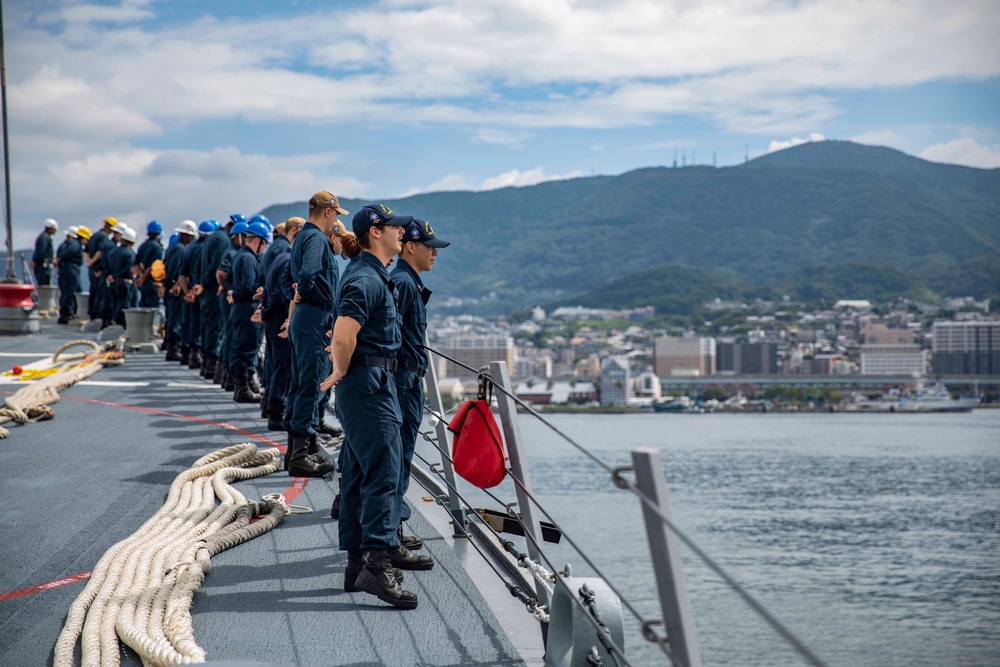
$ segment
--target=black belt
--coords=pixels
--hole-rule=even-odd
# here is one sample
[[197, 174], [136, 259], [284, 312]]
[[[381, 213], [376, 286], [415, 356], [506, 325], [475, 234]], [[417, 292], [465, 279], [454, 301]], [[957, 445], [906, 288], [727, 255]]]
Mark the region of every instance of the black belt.
[[357, 354], [352, 357], [350, 364], [350, 369], [359, 366], [368, 366], [384, 368], [389, 371], [395, 371], [399, 366], [399, 361], [396, 359], [388, 359], [381, 356]]
[[315, 300], [302, 298], [300, 302], [303, 305], [308, 305], [325, 311], [332, 312], [333, 307], [333, 303], [326, 304]]
[[408, 362], [403, 362], [400, 364], [400, 368], [407, 370], [419, 375], [420, 377], [424, 377], [427, 371], [427, 368], [423, 368], [417, 364], [412, 363]]

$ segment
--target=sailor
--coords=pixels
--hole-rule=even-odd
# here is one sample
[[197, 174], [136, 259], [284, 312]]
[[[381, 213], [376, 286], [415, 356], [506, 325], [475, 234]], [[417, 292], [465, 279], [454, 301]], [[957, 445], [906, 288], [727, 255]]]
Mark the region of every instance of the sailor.
[[105, 253], [111, 249], [110, 236], [114, 227], [119, 223], [115, 217], [107, 217], [102, 222], [102, 229], [92, 234], [85, 247], [87, 257], [86, 261], [88, 270], [90, 289], [88, 301], [88, 315], [91, 320], [95, 320], [100, 317], [106, 291], [102, 264]]
[[162, 226], [158, 221], [154, 220], [147, 225], [147, 239], [141, 244], [136, 252], [136, 277], [135, 284], [140, 294], [140, 306], [146, 308], [159, 308], [161, 300], [158, 287], [150, 276], [153, 263], [157, 260], [163, 260], [165, 253], [161, 240]]
[[230, 356], [230, 327], [231, 305], [228, 301], [228, 291], [232, 289], [231, 275], [233, 259], [244, 241], [247, 228], [246, 217], [242, 214], [231, 214], [230, 220], [233, 224], [230, 228], [229, 244], [223, 256], [216, 271], [216, 281], [220, 315], [219, 356], [216, 374], [213, 378], [213, 383], [219, 384], [222, 389], [230, 392], [234, 390], [229, 364]]
[[[258, 355], [251, 366], [248, 378], [249, 386], [252, 392], [258, 394], [262, 394], [263, 388], [256, 378], [258, 367], [261, 363], [261, 358], [258, 351]], [[267, 230], [268, 234], [267, 238], [269, 245], [274, 237], [274, 227], [268, 218], [261, 214], [256, 214], [248, 221], [248, 225], [258, 221], [263, 224]], [[266, 274], [261, 273], [261, 279], [262, 283], [266, 278]], [[256, 316], [259, 325], [259, 313]]]
[[181, 364], [193, 370], [200, 370], [202, 363], [200, 348], [202, 327], [199, 298], [203, 290], [199, 290], [198, 280], [201, 276], [201, 268], [205, 239], [216, 229], [212, 221], [205, 220], [198, 225], [198, 239], [186, 247], [179, 281], [184, 298], [183, 305], [184, 321], [182, 325], [181, 356]]
[[[265, 290], [260, 309], [262, 322], [264, 326], [264, 356], [261, 380], [262, 387], [261, 412], [262, 417], [268, 417], [268, 393], [272, 378], [275, 340], [271, 337], [279, 330], [267, 326], [263, 316], [264, 304], [268, 302], [268, 278], [273, 261], [281, 255], [289, 253], [294, 238], [301, 229], [305, 222], [301, 217], [293, 217], [279, 224], [274, 229], [273, 239], [261, 258], [261, 275], [265, 284]], [[285, 377], [280, 384], [287, 390], [287, 369], [284, 369]], [[281, 404], [281, 412], [283, 412], [285, 398], [282, 394], [277, 402]], [[272, 313], [273, 317], [278, 317], [277, 313]], [[285, 319], [282, 314], [278, 320]], [[281, 321], [275, 326], [280, 326]]]
[[66, 324], [76, 315], [76, 302], [75, 295], [80, 289], [81, 271], [83, 260], [83, 252], [78, 237], [79, 229], [71, 226], [67, 232], [65, 241], [58, 248], [55, 262], [58, 272], [57, 279], [60, 292], [60, 298], [59, 303], [60, 311], [58, 324]]
[[113, 286], [112, 269], [110, 262], [111, 256], [120, 245], [122, 233], [129, 228], [127, 224], [119, 222], [111, 230], [110, 238], [105, 240], [101, 253], [101, 283], [102, 291], [99, 315], [102, 322], [102, 329], [112, 325], [116, 304], [116, 294]]
[[[291, 303], [281, 286], [282, 278], [290, 263], [290, 251], [278, 255], [271, 263], [265, 282], [264, 294], [260, 310], [265, 332], [266, 352], [265, 360], [270, 359], [271, 367], [266, 393], [262, 399], [267, 420], [267, 429], [275, 431], [284, 431], [285, 399], [287, 392], [292, 362], [290, 345], [287, 336], [280, 336]], [[281, 229], [280, 223], [276, 229]]]
[[[346, 433], [342, 450], [342, 500], [339, 523], [339, 548], [348, 551], [348, 564], [345, 573], [345, 590], [363, 590], [396, 607], [416, 608], [418, 596], [401, 588], [392, 566], [406, 569], [414, 563], [391, 558], [403, 555], [397, 533], [400, 519], [397, 494], [402, 454], [400, 436], [401, 419], [394, 375], [400, 343], [400, 332], [395, 304], [397, 293], [386, 267], [400, 251], [403, 229], [413, 218], [395, 215], [388, 207], [381, 204], [363, 206], [352, 219], [354, 238], [363, 250], [340, 286], [337, 318], [332, 339], [333, 371], [320, 388], [336, 387], [336, 404]], [[411, 562], [416, 554], [406, 552]]]
[[401, 346], [397, 357], [398, 365], [395, 376], [402, 421], [401, 435], [402, 459], [397, 497], [400, 507], [399, 537], [404, 548], [419, 549], [423, 544], [418, 537], [403, 534], [402, 523], [410, 518], [410, 508], [404, 499], [409, 483], [411, 465], [419, 429], [423, 415], [424, 392], [422, 380], [427, 370], [428, 360], [424, 347], [426, 335], [426, 305], [432, 293], [424, 285], [419, 275], [432, 269], [440, 248], [449, 246], [450, 242], [437, 238], [427, 221], [415, 219], [404, 229], [403, 242], [397, 263], [390, 275], [398, 290], [397, 312], [401, 333]]
[[221, 333], [221, 314], [218, 296], [216, 273], [227, 250], [232, 247], [229, 233], [235, 223], [231, 215], [224, 227], [214, 221], [216, 228], [207, 238], [204, 244], [201, 272], [196, 289], [204, 295], [199, 298], [201, 310], [202, 334], [202, 350], [205, 358], [201, 371], [201, 376], [214, 382], [214, 377], [218, 368], [219, 341]]
[[181, 275], [187, 248], [193, 241], [197, 234], [197, 226], [192, 220], [185, 220], [174, 230], [179, 240], [170, 244], [165, 254], [165, 262], [167, 269], [164, 284], [165, 295], [166, 325], [165, 335], [166, 361], [179, 361], [183, 364], [188, 363], [189, 351], [185, 353], [183, 339], [184, 314], [183, 289]]
[[263, 292], [259, 271], [259, 256], [267, 246], [270, 232], [262, 222], [255, 222], [248, 225], [245, 243], [237, 253], [233, 261], [232, 272], [233, 289], [228, 295], [232, 306], [230, 316], [231, 325], [230, 364], [235, 386], [233, 400], [239, 403], [258, 403], [261, 397], [251, 390], [249, 384], [249, 373], [261, 344], [262, 335], [260, 326], [251, 320], [256, 309], [256, 302], [260, 300]]
[[30, 266], [33, 271], [37, 285], [52, 285], [53, 267], [55, 256], [53, 237], [58, 232], [58, 223], [50, 218], [45, 221], [43, 230], [36, 239], [34, 252]]
[[108, 274], [108, 280], [113, 298], [112, 314], [111, 318], [114, 323], [125, 326], [124, 310], [132, 307], [134, 303], [138, 303], [138, 297], [134, 284], [133, 266], [135, 265], [135, 253], [132, 248], [136, 240], [136, 232], [122, 223], [115, 227], [120, 239], [121, 245], [110, 253], [107, 266]]
[[289, 435], [288, 468], [290, 476], [324, 477], [335, 467], [319, 450], [316, 426], [319, 422], [319, 409], [325, 390], [319, 388], [320, 381], [330, 373], [330, 359], [326, 352], [328, 334], [333, 328], [335, 313], [335, 298], [339, 273], [328, 237], [334, 230], [338, 214], [347, 215], [347, 211], [340, 206], [337, 197], [328, 191], [319, 191], [310, 198], [308, 220], [297, 236], [290, 256], [290, 276], [297, 289], [288, 329], [292, 355], [292, 370], [286, 404], [286, 422]]

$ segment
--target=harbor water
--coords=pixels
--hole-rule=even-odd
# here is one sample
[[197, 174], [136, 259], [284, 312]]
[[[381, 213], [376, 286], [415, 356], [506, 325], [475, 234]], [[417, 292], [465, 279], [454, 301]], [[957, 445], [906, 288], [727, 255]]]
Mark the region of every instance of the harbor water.
[[[552, 423], [612, 465], [628, 464], [633, 447], [655, 447], [661, 452], [676, 523], [829, 664], [849, 666], [1000, 665], [1000, 410], [978, 410], [963, 414], [548, 415]], [[603, 573], [648, 619], [661, 616], [639, 503], [631, 493], [614, 488], [606, 472], [530, 416], [519, 415], [537, 497], [572, 538], [585, 547]], [[704, 665], [795, 665], [804, 663], [722, 580], [686, 549], [681, 552]], [[666, 664], [662, 652], [641, 638], [638, 622], [626, 610], [627, 656], [634, 665]], [[571, 562], [575, 576], [588, 576], [588, 567], [563, 543], [549, 552], [558, 567]], [[509, 480], [495, 490], [498, 496], [513, 502], [514, 492]], [[489, 508], [497, 503], [475, 496]]]

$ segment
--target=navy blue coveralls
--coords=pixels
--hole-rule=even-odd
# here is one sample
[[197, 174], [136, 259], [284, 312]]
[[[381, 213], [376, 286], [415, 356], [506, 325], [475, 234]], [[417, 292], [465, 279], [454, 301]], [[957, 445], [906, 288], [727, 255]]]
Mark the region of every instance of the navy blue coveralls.
[[253, 297], [257, 289], [261, 285], [259, 273], [259, 259], [248, 246], [244, 246], [236, 253], [232, 269], [233, 291], [233, 301], [231, 313], [230, 368], [234, 378], [247, 379], [251, 368], [255, 362], [262, 338], [260, 325], [250, 321], [257, 307]]
[[[158, 236], [151, 236], [141, 244], [136, 252], [136, 264], [140, 266], [140, 275], [150, 268], [156, 260], [162, 260], [166, 254]], [[145, 281], [139, 289], [140, 297], [140, 306], [146, 308], [159, 308], [160, 300], [157, 287], [151, 276], [147, 276]]]
[[[181, 337], [181, 348], [199, 349], [201, 344], [201, 327], [200, 304], [197, 298], [193, 304], [182, 300], [183, 319]], [[205, 237], [200, 237], [188, 245], [185, 252], [181, 271], [181, 275], [186, 276], [188, 280], [188, 290], [192, 289], [199, 279]]]
[[182, 268], [186, 247], [183, 241], [179, 240], [166, 250], [164, 257], [164, 262], [166, 266], [166, 276], [163, 283], [165, 294], [164, 298], [166, 314], [165, 343], [176, 343], [180, 340], [183, 320], [182, 308], [183, 297], [170, 294], [170, 290], [177, 282]]
[[[261, 256], [260, 272], [266, 288], [266, 280], [273, 262], [278, 256], [290, 252], [291, 244], [284, 235], [276, 234], [272, 242]], [[264, 326], [265, 350], [261, 380], [262, 387], [269, 387], [273, 363], [272, 352], [271, 354], [272, 342], [268, 336], [268, 328]]]
[[424, 286], [417, 272], [404, 261], [397, 259], [397, 264], [390, 275], [398, 290], [397, 310], [401, 332], [401, 347], [397, 355], [398, 367], [394, 373], [402, 421], [401, 434], [402, 459], [397, 497], [400, 507], [400, 516], [403, 521], [410, 519], [410, 509], [403, 499], [409, 485], [411, 465], [418, 433], [423, 415], [424, 396], [422, 380], [428, 366], [427, 355], [423, 348], [426, 331], [426, 311], [425, 306], [432, 292]]
[[232, 263], [238, 250], [230, 238], [230, 245], [224, 253], [217, 270], [226, 274], [223, 284], [223, 292], [218, 297], [221, 326], [219, 340], [219, 362], [226, 371], [230, 373], [231, 344], [231, 306], [227, 298], [228, 291], [233, 290], [232, 273]]
[[300, 436], [311, 436], [319, 422], [319, 407], [326, 395], [318, 386], [332, 371], [332, 364], [325, 349], [330, 344], [326, 334], [332, 329], [336, 314], [334, 299], [338, 285], [339, 272], [329, 240], [322, 230], [313, 223], [307, 222], [297, 236], [291, 253], [290, 268], [292, 282], [297, 284], [301, 302], [296, 305], [289, 327], [289, 340], [291, 345], [293, 362], [286, 409], [287, 431]]
[[340, 549], [351, 551], [398, 548], [399, 544], [397, 533], [400, 519], [397, 495], [402, 455], [400, 435], [401, 418], [392, 368], [401, 343], [396, 306], [396, 290], [388, 272], [379, 259], [369, 252], [362, 252], [343, 282], [339, 293], [338, 317], [352, 317], [361, 325], [350, 367], [336, 388], [336, 404], [345, 435], [342, 451], [342, 496], [339, 530]]
[[[88, 269], [89, 284], [88, 315], [91, 320], [97, 319], [101, 312], [101, 302], [103, 295], [103, 276], [101, 264], [103, 260], [102, 254], [102, 260], [94, 263]], [[102, 229], [92, 234], [85, 247], [87, 255], [92, 258], [104, 248], [109, 235]]]
[[51, 285], [53, 276], [53, 261], [55, 257], [55, 253], [52, 238], [48, 231], [43, 231], [36, 239], [34, 252], [32, 258], [34, 264], [33, 271], [37, 285]]
[[60, 316], [68, 318], [76, 315], [76, 304], [75, 293], [81, 290], [81, 269], [83, 262], [83, 254], [81, 245], [77, 239], [70, 237], [59, 246], [57, 255], [59, 260], [58, 277], [58, 284], [60, 291]]
[[204, 292], [199, 299], [201, 306], [202, 338], [202, 349], [204, 353], [214, 357], [218, 355], [221, 330], [220, 305], [216, 297], [218, 286], [216, 274], [222, 259], [226, 252], [232, 245], [228, 233], [223, 227], [216, 230], [205, 239], [201, 270], [201, 274], [196, 281], [203, 286]]
[[261, 315], [265, 330], [266, 348], [272, 360], [272, 366], [267, 387], [267, 396], [266, 409], [269, 414], [276, 415], [285, 411], [285, 398], [288, 388], [292, 363], [291, 348], [288, 339], [279, 337], [281, 326], [287, 317], [290, 300], [285, 294], [281, 286], [282, 276], [286, 272], [290, 274], [290, 252], [281, 253], [272, 263], [266, 277], [264, 297], [261, 309]]
[[100, 287], [99, 292], [99, 314], [101, 319], [109, 322], [112, 320], [114, 308], [114, 296], [112, 288], [107, 279], [111, 276], [110, 265], [110, 256], [116, 250], [117, 246], [111, 237], [105, 236], [102, 247], [100, 248], [102, 255], [100, 265], [101, 276], [98, 282]]
[[130, 246], [123, 244], [111, 252], [108, 259], [108, 276], [114, 279], [109, 288], [112, 296], [112, 321], [125, 326], [124, 310], [131, 307], [138, 302], [138, 295], [135, 289], [132, 271], [135, 260], [135, 253]]

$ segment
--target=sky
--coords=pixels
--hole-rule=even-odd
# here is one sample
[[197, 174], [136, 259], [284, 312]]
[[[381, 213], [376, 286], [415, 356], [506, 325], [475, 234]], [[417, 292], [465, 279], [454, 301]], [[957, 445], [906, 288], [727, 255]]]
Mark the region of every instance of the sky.
[[373, 200], [441, 190], [484, 190], [672, 164], [730, 165], [807, 141], [838, 139], [888, 146], [931, 160], [984, 168], [1000, 168], [1000, 4], [990, 0], [414, 0], [357, 1], [189, 0], [124, 0], [104, 2], [9, 0], [3, 3], [15, 247], [28, 247], [50, 216], [62, 225], [97, 225], [109, 214], [140, 228], [154, 218], [170, 229], [185, 218], [199, 221], [305, 199], [318, 189]]

